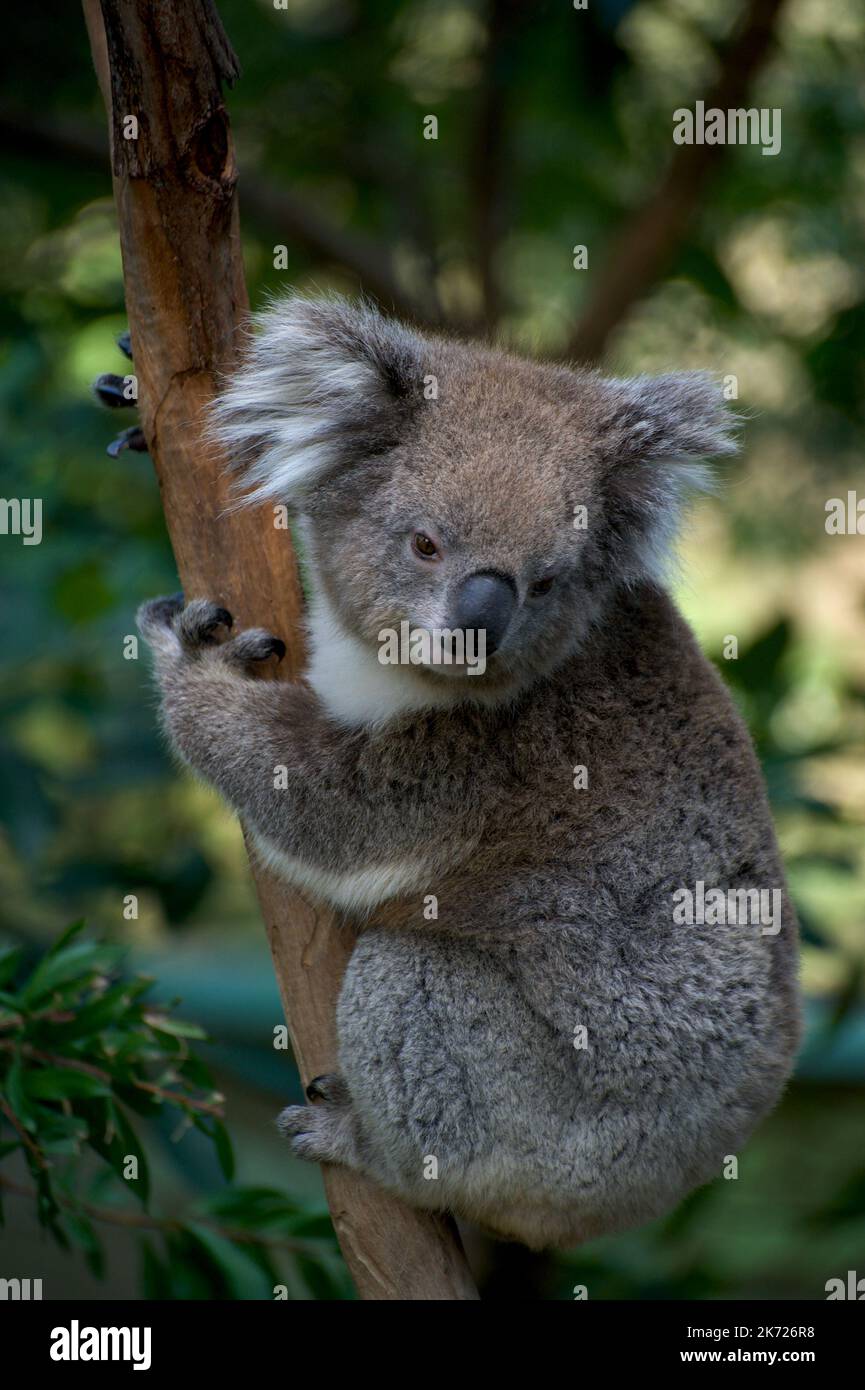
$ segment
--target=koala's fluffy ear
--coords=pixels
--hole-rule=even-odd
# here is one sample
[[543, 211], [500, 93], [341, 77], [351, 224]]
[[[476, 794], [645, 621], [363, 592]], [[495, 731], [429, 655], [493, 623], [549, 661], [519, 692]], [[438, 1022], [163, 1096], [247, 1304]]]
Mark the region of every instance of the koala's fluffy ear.
[[603, 455], [603, 493], [611, 535], [608, 543], [616, 552], [616, 563], [627, 577], [662, 577], [687, 493], [712, 489], [712, 474], [706, 462], [710, 458], [737, 452], [731, 433], [737, 419], [727, 408], [718, 382], [705, 372], [684, 372], [603, 382], [598, 433]]
[[422, 340], [402, 325], [386, 321], [375, 309], [336, 297], [312, 300], [294, 296], [276, 302], [258, 319], [258, 330], [243, 363], [214, 404], [209, 430], [225, 446], [247, 492], [244, 503], [271, 498], [295, 507], [302, 506], [304, 495], [333, 470], [383, 451], [399, 441], [416, 400], [422, 398]]

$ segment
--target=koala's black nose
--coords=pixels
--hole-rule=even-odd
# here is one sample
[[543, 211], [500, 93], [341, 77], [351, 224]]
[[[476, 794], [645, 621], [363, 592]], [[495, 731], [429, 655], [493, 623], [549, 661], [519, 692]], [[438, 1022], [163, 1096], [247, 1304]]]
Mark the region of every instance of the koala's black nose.
[[491, 655], [500, 645], [511, 620], [517, 597], [515, 583], [509, 576], [493, 571], [472, 573], [462, 581], [457, 589], [450, 624], [453, 629], [484, 630], [486, 635], [486, 654]]

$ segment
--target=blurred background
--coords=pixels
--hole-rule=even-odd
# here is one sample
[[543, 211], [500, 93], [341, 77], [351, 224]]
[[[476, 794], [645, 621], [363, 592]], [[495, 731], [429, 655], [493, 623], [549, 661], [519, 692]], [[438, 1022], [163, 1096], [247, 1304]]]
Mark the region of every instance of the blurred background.
[[[802, 928], [808, 1036], [788, 1095], [741, 1155], [738, 1181], [718, 1181], [654, 1226], [562, 1256], [538, 1256], [469, 1236], [486, 1297], [567, 1299], [583, 1283], [592, 1298], [824, 1298], [824, 1281], [865, 1265], [865, 535], [826, 533], [826, 501], [864, 491], [865, 187], [864, 12], [858, 1], [592, 0], [588, 7], [456, 0], [284, 0], [220, 0], [219, 9], [243, 71], [228, 99], [237, 147], [244, 246], [252, 303], [286, 287], [364, 291], [418, 323], [445, 324], [543, 355], [595, 360], [614, 373], [704, 367], [725, 375], [744, 421], [742, 458], [726, 467], [719, 497], [699, 503], [683, 541], [679, 601], [743, 707], [759, 749]], [[99, 372], [130, 370], [113, 343], [127, 325], [103, 114], [78, 7], [28, 5], [5, 15], [1, 89], [0, 428], [4, 496], [43, 498], [43, 543], [0, 536], [0, 783], [0, 937], [35, 959], [73, 918], [127, 949], [127, 970], [145, 970], [214, 1040], [199, 1050], [217, 1076], [238, 1161], [236, 1182], [279, 1189], [318, 1237], [316, 1261], [278, 1254], [290, 1298], [351, 1297], [325, 1214], [318, 1170], [293, 1161], [273, 1129], [273, 1115], [301, 1092], [289, 1055], [271, 1046], [281, 1012], [237, 826], [215, 796], [172, 767], [158, 734], [145, 664], [122, 655], [138, 602], [178, 587], [149, 458], [105, 449], [128, 420], [97, 406], [89, 387]], [[45, 1278], [45, 1297], [141, 1297], [153, 1292], [136, 1229], [108, 1220], [102, 1278], [47, 1241], [26, 1198], [8, 1198], [0, 1274]], [[767, 158], [758, 147], [675, 147], [672, 112], [718, 93], [783, 112], [781, 153]], [[156, 1220], [169, 1220], [226, 1183], [202, 1135], [153, 1125], [144, 1136], [153, 1166]], [[158, 1288], [178, 1296], [269, 1297], [251, 1265], [225, 1270], [188, 1250]], [[127, 894], [138, 896], [137, 920], [122, 915]], [[575, 246], [587, 247], [587, 269], [574, 268]], [[423, 138], [427, 116], [437, 117], [437, 139]]]

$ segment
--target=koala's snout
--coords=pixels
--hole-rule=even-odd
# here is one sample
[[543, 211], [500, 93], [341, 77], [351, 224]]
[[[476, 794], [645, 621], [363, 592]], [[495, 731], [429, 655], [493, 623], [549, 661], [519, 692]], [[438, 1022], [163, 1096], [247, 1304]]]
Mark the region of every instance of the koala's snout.
[[453, 630], [485, 630], [486, 656], [491, 655], [500, 646], [511, 620], [517, 599], [516, 585], [511, 577], [496, 571], [482, 571], [471, 574], [461, 581], [455, 592], [449, 625]]

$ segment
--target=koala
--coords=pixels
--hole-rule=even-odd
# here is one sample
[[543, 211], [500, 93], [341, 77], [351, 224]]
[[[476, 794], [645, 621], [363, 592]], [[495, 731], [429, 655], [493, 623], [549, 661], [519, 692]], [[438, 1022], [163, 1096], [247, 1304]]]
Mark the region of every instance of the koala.
[[[733, 452], [732, 423], [712, 377], [692, 372], [619, 380], [421, 333], [347, 300], [288, 297], [265, 311], [246, 357], [216, 402], [213, 429], [230, 454], [245, 498], [285, 505], [295, 518], [310, 579], [308, 671], [294, 684], [253, 678], [284, 644], [260, 629], [232, 633], [232, 616], [205, 597], [154, 600], [140, 610], [140, 629], [153, 649], [165, 728], [175, 751], [237, 811], [261, 861], [292, 884], [350, 916], [358, 932], [337, 1005], [338, 1071], [310, 1083], [308, 1104], [285, 1109], [280, 1125], [297, 1156], [356, 1169], [418, 1208], [449, 1210], [506, 1240], [565, 1247], [658, 1218], [695, 1187], [716, 1178], [781, 1095], [799, 1040], [796, 928], [758, 765], [743, 721], [667, 592], [668, 559], [688, 492], [706, 484], [706, 460]], [[384, 633], [425, 634], [416, 659], [381, 660]], [[761, 896], [778, 907], [770, 923], [746, 910]], [[485, 661], [469, 664], [466, 636], [484, 638]]]

